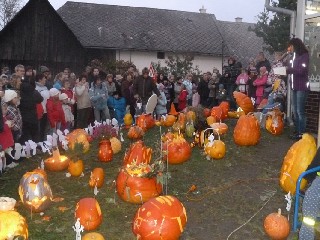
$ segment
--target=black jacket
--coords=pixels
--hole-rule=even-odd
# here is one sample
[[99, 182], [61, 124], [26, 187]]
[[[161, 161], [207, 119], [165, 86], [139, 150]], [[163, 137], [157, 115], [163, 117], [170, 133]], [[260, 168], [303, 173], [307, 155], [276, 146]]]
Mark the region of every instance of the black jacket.
[[134, 95], [138, 94], [140, 98], [141, 98], [143, 103], [146, 103], [153, 93], [155, 93], [158, 97], [160, 94], [160, 93], [156, 85], [153, 81], [151, 77], [148, 76], [148, 78], [143, 78], [143, 76], [139, 76], [138, 78], [133, 81], [133, 95]]

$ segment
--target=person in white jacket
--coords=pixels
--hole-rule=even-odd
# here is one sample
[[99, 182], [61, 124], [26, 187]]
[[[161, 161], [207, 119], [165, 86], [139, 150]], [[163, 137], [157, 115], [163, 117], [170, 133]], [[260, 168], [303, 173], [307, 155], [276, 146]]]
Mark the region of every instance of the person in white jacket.
[[87, 81], [87, 77], [86, 75], [82, 75], [77, 82], [75, 88], [75, 93], [77, 101], [77, 128], [86, 128], [88, 125], [88, 121], [90, 116], [91, 110], [91, 103], [89, 95], [89, 85]]
[[166, 106], [167, 104], [167, 100], [164, 91], [165, 86], [161, 83], [160, 82], [157, 86], [158, 90], [159, 88], [160, 96], [158, 97], [158, 101], [156, 107], [156, 116], [159, 121], [161, 117], [162, 116], [167, 114], [167, 110]]

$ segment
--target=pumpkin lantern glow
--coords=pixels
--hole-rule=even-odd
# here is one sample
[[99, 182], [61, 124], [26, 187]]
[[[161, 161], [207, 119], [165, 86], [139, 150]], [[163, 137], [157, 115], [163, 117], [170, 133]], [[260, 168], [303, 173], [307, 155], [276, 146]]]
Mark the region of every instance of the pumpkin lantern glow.
[[161, 196], [151, 199], [147, 202], [142, 205], [137, 211], [134, 218], [133, 223], [133, 232], [137, 237], [137, 239], [151, 240], [156, 239], [172, 240], [179, 239], [180, 235], [184, 230], [185, 225], [187, 221], [187, 216], [186, 211], [182, 203], [176, 198], [172, 196], [166, 195], [168, 196]]
[[67, 156], [61, 155], [60, 154], [59, 149], [56, 147], [57, 148], [53, 149], [53, 153], [52, 157], [49, 158], [44, 161], [45, 168], [50, 171], [62, 171], [68, 168], [70, 160], [69, 160]]
[[25, 218], [21, 216], [18, 212], [11, 210], [9, 211], [0, 211], [0, 239], [4, 240], [9, 239], [16, 239], [21, 237], [24, 239], [28, 239], [28, 228], [27, 223]]
[[110, 140], [107, 140], [105, 139], [101, 141], [100, 140], [99, 147], [98, 157], [101, 162], [107, 162], [111, 161], [113, 157], [113, 153], [111, 144]]
[[23, 204], [34, 212], [42, 212], [49, 207], [50, 203], [51, 205], [52, 193], [51, 188], [45, 179], [42, 174], [31, 172], [25, 173], [20, 181], [19, 189], [18, 190], [21, 200]]
[[93, 188], [96, 186], [98, 188], [102, 187], [102, 184], [103, 186], [105, 176], [103, 168], [95, 168], [91, 173], [91, 175], [89, 181], [89, 186]]
[[87, 231], [96, 229], [102, 222], [102, 214], [100, 206], [96, 199], [92, 198], [83, 198], [77, 203], [75, 211], [75, 219], [79, 218], [81, 224], [84, 228]]

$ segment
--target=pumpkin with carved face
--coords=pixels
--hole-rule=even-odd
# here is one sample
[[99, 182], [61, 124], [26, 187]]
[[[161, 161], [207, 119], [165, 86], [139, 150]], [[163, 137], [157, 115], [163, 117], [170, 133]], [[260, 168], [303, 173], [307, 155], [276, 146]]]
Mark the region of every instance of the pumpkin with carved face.
[[75, 219], [80, 219], [80, 222], [84, 229], [88, 231], [96, 229], [102, 222], [102, 214], [100, 206], [97, 200], [93, 198], [83, 198], [77, 203], [75, 211]]

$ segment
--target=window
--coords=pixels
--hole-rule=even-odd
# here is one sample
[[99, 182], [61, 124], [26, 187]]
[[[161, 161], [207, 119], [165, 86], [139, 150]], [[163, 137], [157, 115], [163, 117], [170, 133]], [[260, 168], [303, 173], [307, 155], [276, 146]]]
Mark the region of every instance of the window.
[[157, 52], [157, 59], [165, 59], [165, 53], [163, 52]]

